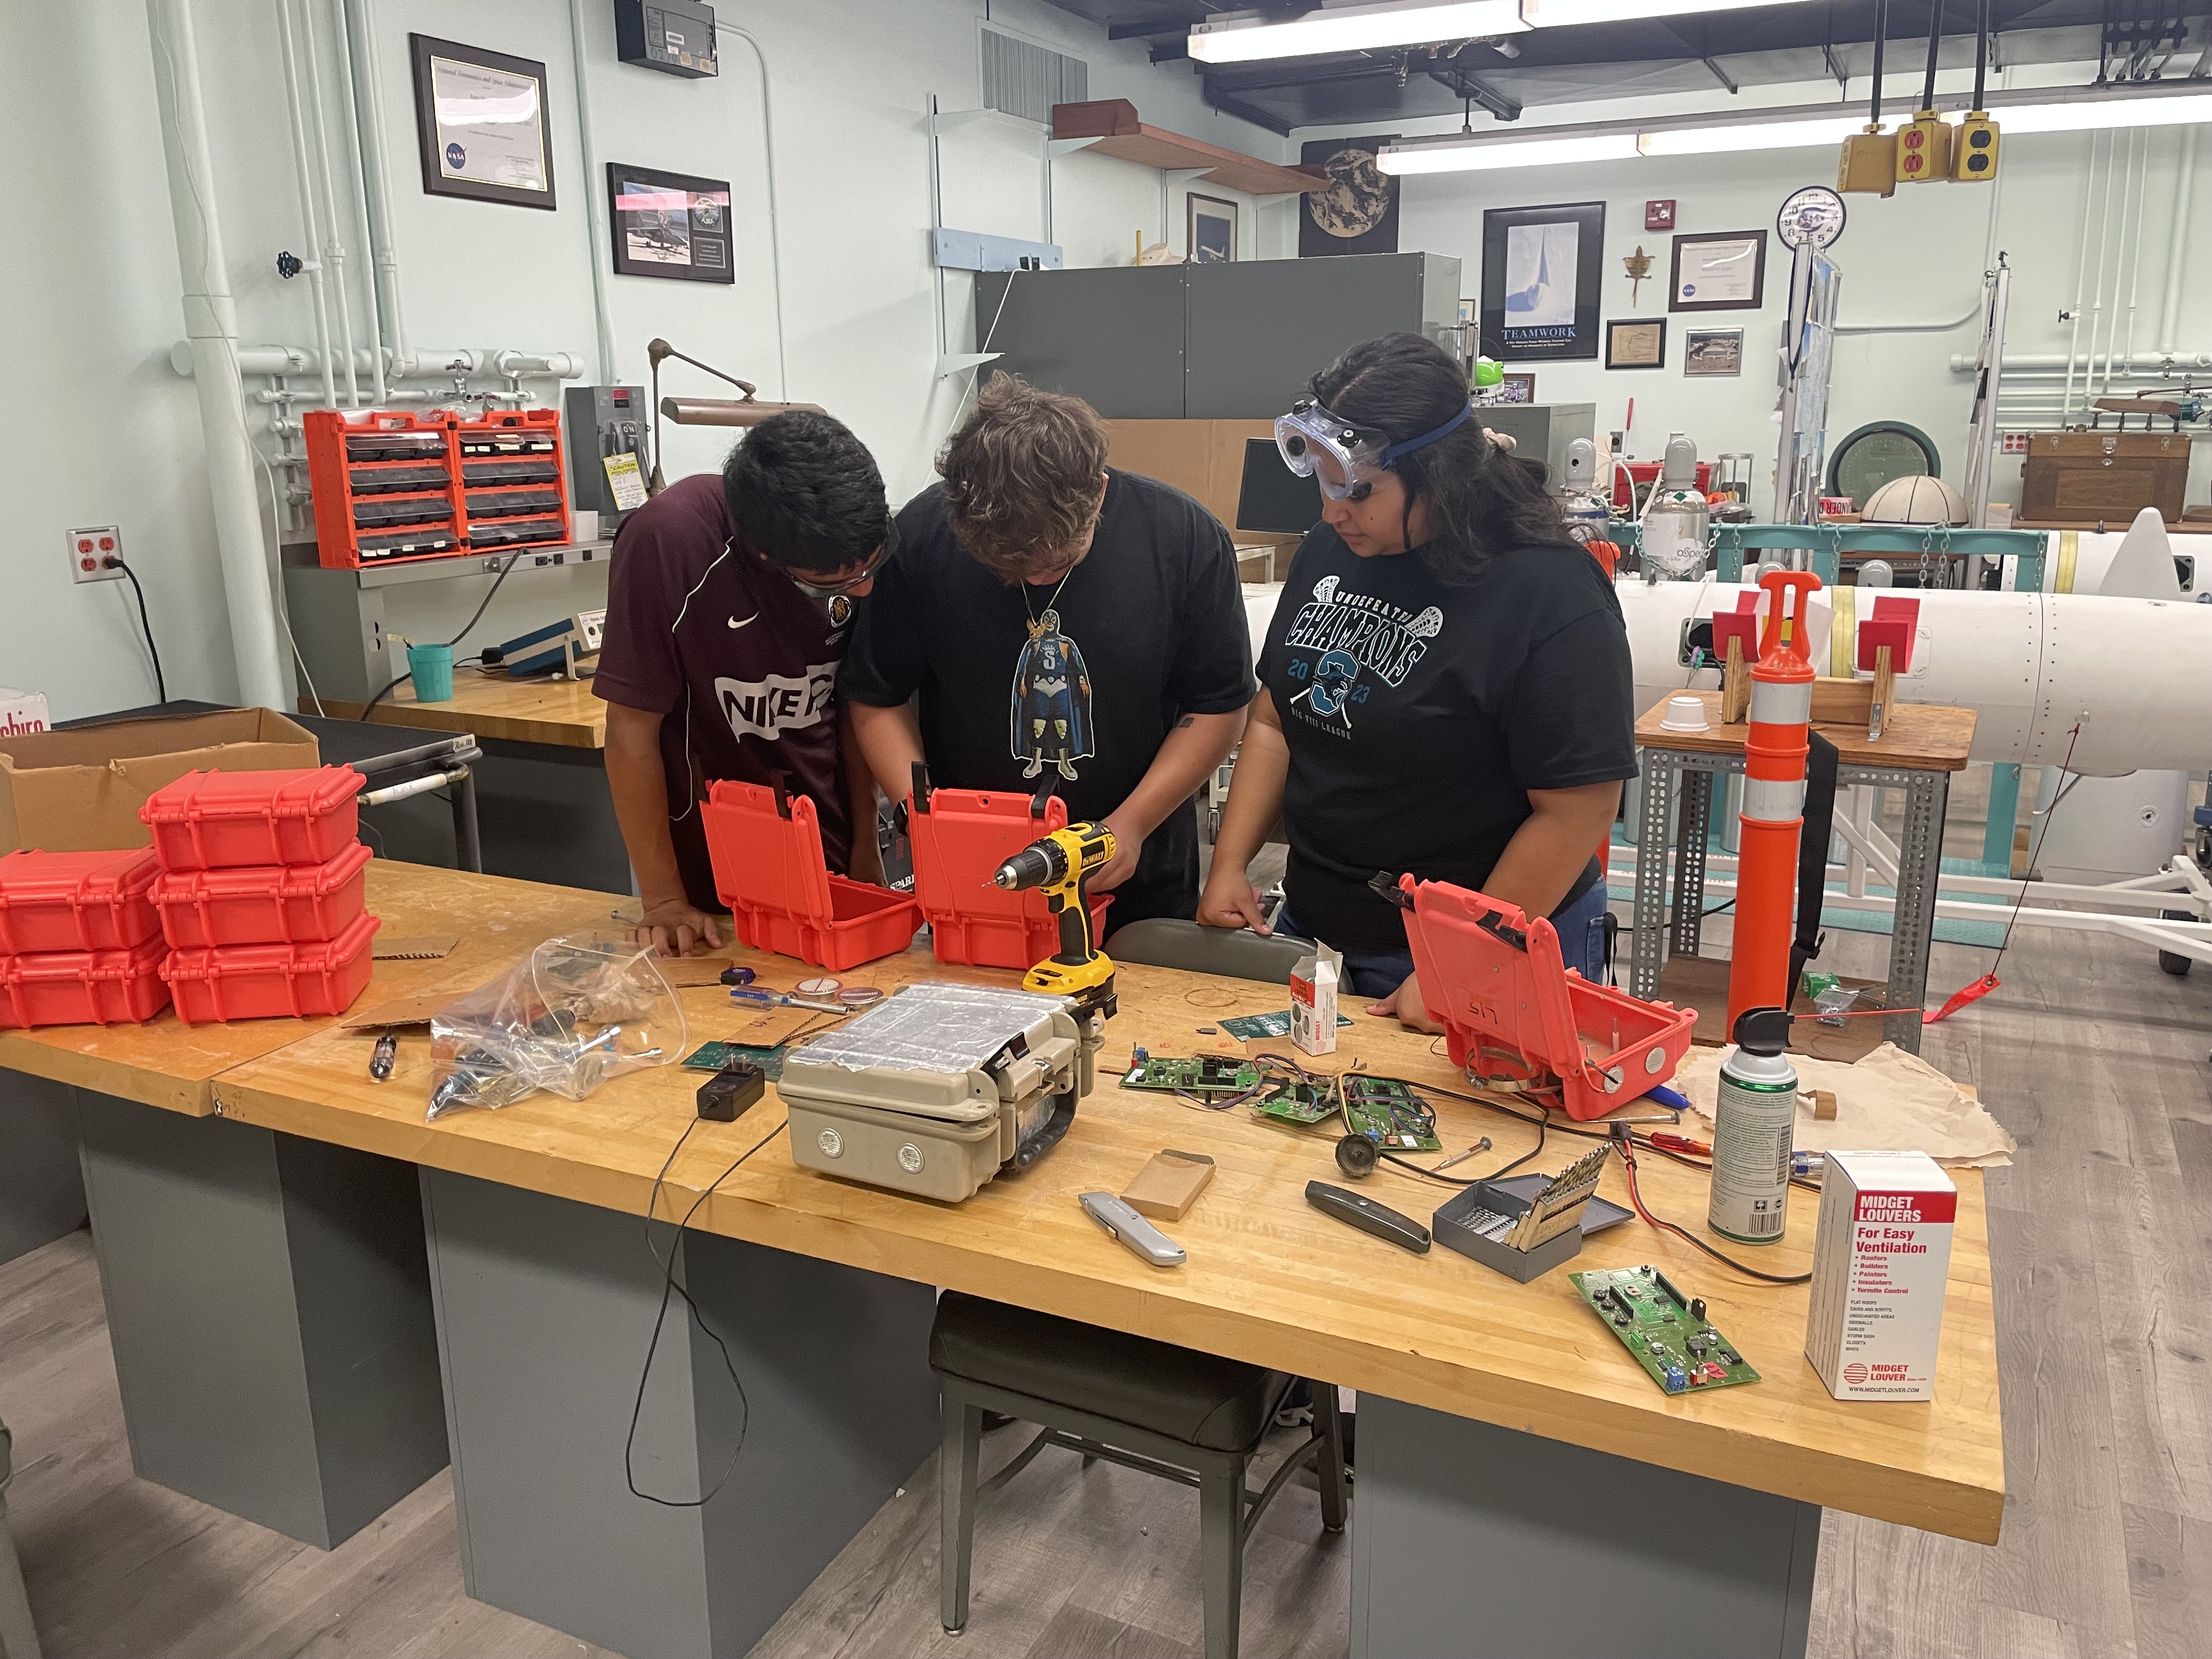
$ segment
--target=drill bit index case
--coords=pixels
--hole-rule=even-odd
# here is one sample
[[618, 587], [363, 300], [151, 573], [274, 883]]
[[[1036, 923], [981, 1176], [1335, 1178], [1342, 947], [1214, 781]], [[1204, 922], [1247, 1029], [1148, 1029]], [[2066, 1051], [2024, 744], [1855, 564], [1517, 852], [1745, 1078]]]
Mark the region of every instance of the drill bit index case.
[[1097, 1017], [1073, 1011], [1065, 999], [981, 987], [927, 982], [912, 986], [787, 1054], [777, 1091], [787, 1110], [793, 1161], [802, 1168], [946, 1202], [962, 1202], [1004, 1170], [1025, 1170], [1064, 1137], [1080, 1098], [1092, 1088], [1103, 1027]]

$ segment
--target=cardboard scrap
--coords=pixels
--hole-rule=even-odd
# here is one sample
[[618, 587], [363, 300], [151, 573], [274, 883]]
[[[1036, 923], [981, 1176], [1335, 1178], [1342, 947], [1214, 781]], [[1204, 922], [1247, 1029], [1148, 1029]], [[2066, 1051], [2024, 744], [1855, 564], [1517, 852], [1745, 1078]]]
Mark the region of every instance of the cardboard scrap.
[[344, 1030], [364, 1030], [428, 1025], [434, 1015], [454, 1001], [463, 994], [447, 989], [398, 998], [347, 1015], [341, 1023]]
[[[1948, 1168], [1986, 1168], [2008, 1165], [2017, 1144], [1981, 1103], [1928, 1062], [1887, 1042], [1852, 1065], [1792, 1054], [1801, 1088], [1793, 1145], [1800, 1151], [1820, 1152], [1841, 1150], [1921, 1151]], [[1723, 1050], [1694, 1048], [1676, 1074], [1673, 1085], [1689, 1098], [1694, 1113], [1710, 1125], [1713, 1118]], [[1832, 1119], [1817, 1116], [1814, 1095], [1832, 1092], [1837, 1106]]]
[[1205, 1154], [1169, 1149], [1155, 1153], [1120, 1195], [1139, 1213], [1157, 1219], [1180, 1220], [1198, 1199], [1214, 1175], [1214, 1161]]

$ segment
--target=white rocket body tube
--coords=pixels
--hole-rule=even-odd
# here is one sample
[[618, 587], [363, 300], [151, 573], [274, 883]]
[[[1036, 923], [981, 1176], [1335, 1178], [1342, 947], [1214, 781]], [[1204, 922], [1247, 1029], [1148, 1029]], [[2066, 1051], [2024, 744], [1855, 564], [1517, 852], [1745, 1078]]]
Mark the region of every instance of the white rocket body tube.
[[[1932, 590], [1922, 593], [1911, 670], [1899, 677], [1899, 701], [1972, 708], [1978, 714], [1972, 754], [1975, 761], [2057, 765], [2065, 761], [2073, 725], [2082, 722], [2070, 769], [2092, 775], [2115, 776], [2141, 769], [2202, 770], [2212, 766], [2212, 605], [2084, 595]], [[1652, 586], [1631, 577], [1617, 586], [1634, 658], [1637, 708], [1640, 714], [1691, 679], [1680, 660], [1683, 621], [1735, 609], [1745, 586], [1668, 581]], [[1815, 666], [1827, 675], [1851, 659], [1848, 629], [1839, 616], [1838, 654]], [[1707, 670], [1698, 683], [1711, 688], [1717, 676]]]

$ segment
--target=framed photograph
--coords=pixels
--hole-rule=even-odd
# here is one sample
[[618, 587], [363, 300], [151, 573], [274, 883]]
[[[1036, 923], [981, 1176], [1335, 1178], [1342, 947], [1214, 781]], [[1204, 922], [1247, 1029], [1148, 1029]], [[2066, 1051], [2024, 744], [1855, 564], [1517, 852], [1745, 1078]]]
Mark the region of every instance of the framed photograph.
[[1683, 338], [1683, 373], [1686, 377], [1735, 377], [1741, 374], [1745, 330], [1741, 327], [1705, 329], [1686, 328]]
[[1508, 372], [1504, 374], [1497, 402], [1511, 404], [1530, 404], [1535, 403], [1535, 374], [1532, 372]]
[[1744, 232], [1674, 237], [1669, 311], [1679, 313], [1758, 308], [1761, 305], [1767, 232], [1761, 229]]
[[1501, 362], [1593, 360], [1599, 356], [1599, 326], [1605, 203], [1589, 202], [1551, 206], [1486, 210], [1484, 215], [1480, 330], [1486, 349]]
[[1237, 256], [1238, 204], [1233, 202], [1191, 193], [1187, 196], [1187, 258], [1191, 264], [1233, 263]]
[[1664, 368], [1667, 324], [1664, 319], [1613, 319], [1607, 323], [1605, 367], [1608, 369], [1657, 369]]
[[410, 40], [423, 189], [429, 193], [549, 210], [557, 207], [548, 129], [545, 67], [542, 63], [411, 33]]
[[731, 187], [727, 181], [679, 174], [618, 163], [608, 163], [607, 173], [614, 271], [622, 275], [734, 284], [735, 275], [731, 224]]
[[1299, 258], [1397, 252], [1401, 178], [1381, 172], [1376, 159], [1382, 148], [1396, 141], [1397, 134], [1311, 141], [1302, 144], [1301, 165], [1321, 169], [1328, 178], [1328, 188], [1301, 196]]

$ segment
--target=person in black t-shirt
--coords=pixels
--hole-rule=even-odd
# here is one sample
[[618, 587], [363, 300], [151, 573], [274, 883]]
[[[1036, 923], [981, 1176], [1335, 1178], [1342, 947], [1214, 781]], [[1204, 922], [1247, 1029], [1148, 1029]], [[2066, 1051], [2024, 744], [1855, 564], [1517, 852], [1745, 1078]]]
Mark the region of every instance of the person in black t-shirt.
[[1245, 869], [1279, 811], [1289, 830], [1287, 901], [1276, 927], [1342, 950], [1352, 987], [1381, 1012], [1430, 1030], [1399, 910], [1366, 886], [1378, 871], [1449, 881], [1553, 920], [1568, 965], [1600, 977], [1607, 895], [1597, 850], [1610, 835], [1623, 781], [1635, 775], [1632, 660], [1613, 589], [1592, 556], [1571, 542], [1538, 466], [1514, 459], [1474, 420], [1463, 372], [1438, 346], [1403, 333], [1355, 346], [1311, 382], [1314, 394], [1277, 424], [1285, 461], [1322, 483], [1324, 520], [1302, 542], [1263, 647], [1260, 690], [1237, 764], [1197, 920], [1216, 927], [1265, 927]]
[[860, 612], [838, 683], [859, 744], [881, 789], [894, 801], [909, 798], [913, 763], [926, 758], [933, 786], [1034, 793], [1049, 787], [1065, 799], [1072, 822], [1103, 820], [1115, 831], [1118, 850], [1091, 889], [1115, 895], [1109, 927], [1158, 915], [1189, 919], [1198, 902], [1198, 857], [1193, 793], [1238, 741], [1254, 691], [1250, 647], [1232, 547], [1222, 526], [1188, 495], [1145, 477], [1106, 468], [1105, 431], [1090, 405], [998, 374], [939, 459], [942, 479], [899, 513], [897, 549]]

